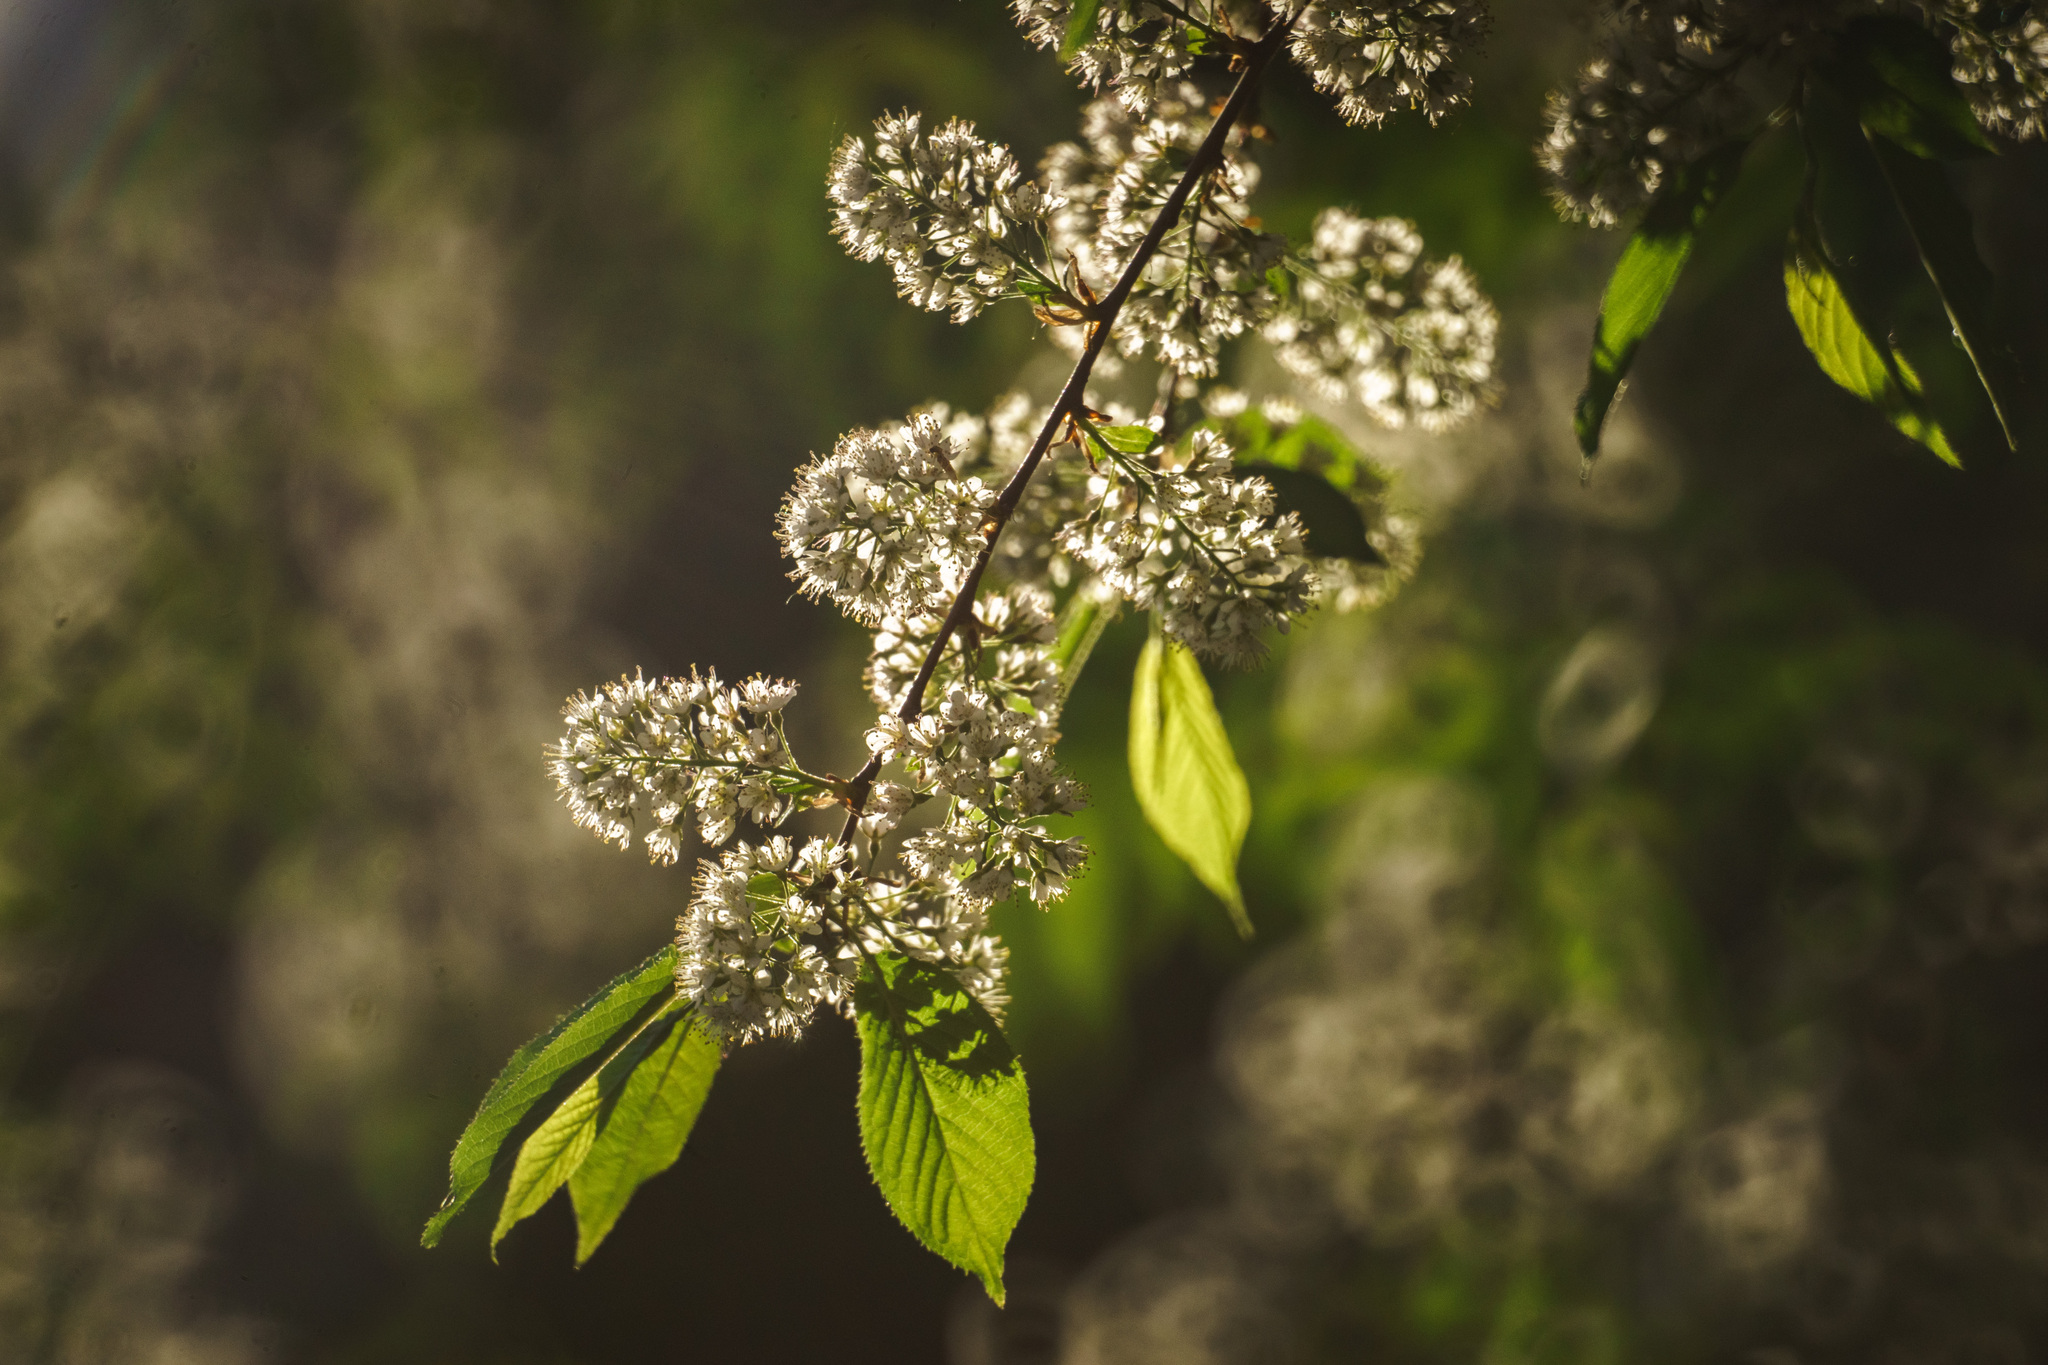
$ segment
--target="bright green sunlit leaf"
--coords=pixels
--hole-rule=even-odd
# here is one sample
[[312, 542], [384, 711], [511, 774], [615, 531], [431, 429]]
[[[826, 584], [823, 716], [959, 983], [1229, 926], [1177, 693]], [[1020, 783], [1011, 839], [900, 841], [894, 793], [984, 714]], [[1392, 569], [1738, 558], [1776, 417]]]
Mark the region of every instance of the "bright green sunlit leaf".
[[1162, 636], [1155, 616], [1153, 632], [1141, 654], [1132, 688], [1128, 763], [1139, 804], [1158, 835], [1225, 904], [1240, 934], [1249, 937], [1253, 931], [1235, 871], [1250, 819], [1251, 805], [1248, 784], [1237, 762], [1208, 685], [1193, 654]]
[[993, 1017], [947, 974], [936, 968], [886, 953], [873, 960], [855, 988], [856, 1017], [862, 1052], [858, 1118], [869, 1169], [891, 1209], [925, 1247], [981, 1280], [994, 1302], [1003, 1303], [1004, 1250], [1027, 1202], [1035, 1174], [1035, 1152], [1024, 1073]]
[[1589, 459], [1597, 455], [1602, 426], [1644, 338], [1664, 309], [1691, 253], [1701, 224], [1737, 177], [1748, 143], [1729, 144], [1681, 168], [1648, 208], [1614, 268], [1604, 294], [1589, 363], [1587, 383], [1575, 409], [1574, 424], [1581, 450]]
[[1942, 429], [1927, 412], [1916, 377], [1896, 356], [1887, 357], [1863, 330], [1827, 263], [1795, 234], [1786, 259], [1785, 274], [1788, 308], [1807, 346], [1825, 373], [1843, 388], [1877, 407], [1900, 431], [1927, 446], [1952, 466], [1961, 464]]
[[677, 1160], [707, 1098], [722, 1059], [719, 1045], [698, 1026], [694, 1016], [683, 1016], [639, 1058], [601, 1115], [595, 1138], [568, 1181], [578, 1226], [577, 1265], [586, 1262], [606, 1237], [641, 1184], [668, 1169]]
[[673, 988], [675, 949], [669, 946], [612, 981], [515, 1053], [492, 1085], [450, 1157], [450, 1187], [444, 1202], [423, 1230], [422, 1246], [436, 1246], [446, 1227], [488, 1179], [506, 1142], [534, 1107], [571, 1072], [607, 1046], [652, 1000]]

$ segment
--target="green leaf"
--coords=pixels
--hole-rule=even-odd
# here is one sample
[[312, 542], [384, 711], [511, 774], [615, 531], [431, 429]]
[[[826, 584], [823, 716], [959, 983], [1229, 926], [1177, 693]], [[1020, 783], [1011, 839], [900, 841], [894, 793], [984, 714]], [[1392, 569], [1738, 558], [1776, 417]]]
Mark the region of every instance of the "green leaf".
[[[1823, 262], [1862, 333], [1895, 376], [1897, 393], [1909, 396], [1919, 425], [1940, 430], [1944, 458], [1967, 459], [2003, 444], [1998, 417], [1928, 273], [1870, 137], [1828, 85], [1810, 84], [1799, 114], [1799, 128], [1808, 156], [1808, 186], [1795, 219], [1802, 252], [1811, 260]], [[1885, 414], [1897, 422], [1898, 399], [1895, 394]]]
[[1383, 566], [1387, 561], [1368, 540], [1364, 518], [1356, 502], [1322, 475], [1266, 462], [1237, 462], [1236, 472], [1265, 479], [1273, 489], [1275, 514], [1295, 513], [1302, 525], [1309, 553], [1317, 557], [1346, 559]]
[[1149, 427], [1140, 425], [1100, 426], [1085, 423], [1089, 432], [1099, 443], [1119, 453], [1136, 455], [1147, 453], [1160, 442], [1160, 433]]
[[502, 1148], [529, 1113], [564, 1078], [604, 1048], [656, 998], [673, 989], [675, 949], [669, 946], [615, 979], [515, 1053], [486, 1094], [476, 1114], [459, 1139], [450, 1159], [450, 1189], [441, 1207], [426, 1224], [421, 1245], [434, 1247], [448, 1225], [490, 1177]]
[[1094, 35], [1100, 0], [1074, 0], [1059, 50], [1059, 58], [1064, 63], [1071, 62], [1081, 48], [1089, 42]]
[[1862, 327], [1827, 262], [1795, 231], [1787, 254], [1785, 274], [1789, 310], [1808, 347], [1826, 374], [1843, 388], [1877, 407], [1900, 431], [1927, 446], [1950, 465], [1961, 464], [1940, 425], [1930, 416], [1916, 375], [1900, 358], [1880, 349]]
[[2016, 364], [1995, 320], [1995, 281], [1976, 251], [1970, 214], [1941, 165], [1911, 156], [1883, 138], [1871, 137], [1870, 142], [1926, 270], [1939, 295], [1955, 334], [1967, 353], [1994, 412], [2009, 449], [2018, 450], [2011, 417], [2017, 383]]
[[1574, 427], [1582, 452], [1589, 460], [1597, 455], [1601, 429], [1644, 338], [1664, 309], [1692, 252], [1701, 224], [1737, 178], [1748, 142], [1730, 143], [1679, 169], [1652, 202], [1625, 247], [1605, 289], [1591, 353], [1586, 386], [1576, 405]]
[[856, 1021], [862, 1048], [859, 1117], [864, 1150], [871, 1173], [889, 1206], [921, 1243], [957, 1267], [979, 1277], [998, 1306], [1004, 1301], [1004, 1250], [1028, 1200], [1035, 1173], [1035, 1152], [1024, 1073], [996, 1022], [978, 1002], [943, 970], [887, 953], [873, 959], [855, 987]]
[[702, 1030], [693, 1015], [683, 1015], [638, 1059], [601, 1114], [594, 1141], [568, 1181], [578, 1223], [577, 1265], [585, 1263], [608, 1235], [639, 1186], [675, 1164], [708, 1096], [722, 1059], [719, 1044]]
[[1250, 793], [1198, 662], [1187, 649], [1164, 638], [1155, 615], [1152, 633], [1139, 659], [1132, 691], [1128, 761], [1138, 801], [1152, 827], [1203, 883], [1224, 902], [1239, 933], [1248, 938], [1253, 932], [1235, 870], [1250, 819]]
[[1982, 127], [1952, 75], [1953, 59], [1947, 44], [1917, 22], [1890, 16], [1867, 16], [1844, 28], [1832, 57], [1820, 67], [1821, 74], [1847, 96], [1861, 125], [1920, 157], [1958, 159], [1994, 153], [1999, 149]]
[[600, 1127], [625, 1084], [649, 1049], [670, 1034], [680, 1011], [673, 1002], [635, 1028], [592, 1075], [576, 1088], [527, 1138], [518, 1151], [490, 1244], [493, 1261], [498, 1243], [519, 1222], [537, 1212], [580, 1168], [592, 1149]]

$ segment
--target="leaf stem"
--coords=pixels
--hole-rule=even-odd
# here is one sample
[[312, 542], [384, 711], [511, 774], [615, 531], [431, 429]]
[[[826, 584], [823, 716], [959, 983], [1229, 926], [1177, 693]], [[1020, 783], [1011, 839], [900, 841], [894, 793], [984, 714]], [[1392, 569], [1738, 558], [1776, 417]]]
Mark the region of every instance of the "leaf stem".
[[[920, 716], [926, 689], [951, 638], [971, 616], [982, 578], [1003, 530], [1022, 499], [1024, 491], [1069, 414], [1085, 411], [1085, 389], [1115, 320], [1168, 232], [1174, 227], [1199, 183], [1221, 162], [1229, 134], [1249, 108], [1259, 80], [1283, 46], [1299, 12], [1272, 28], [1244, 57], [1244, 69], [1227, 100], [1114, 286], [1098, 303], [1084, 350], [1031, 448], [1000, 493], [983, 528], [984, 544], [896, 714], [907, 723]], [[851, 839], [883, 760], [880, 754], [872, 756], [847, 785], [848, 816], [839, 838]]]

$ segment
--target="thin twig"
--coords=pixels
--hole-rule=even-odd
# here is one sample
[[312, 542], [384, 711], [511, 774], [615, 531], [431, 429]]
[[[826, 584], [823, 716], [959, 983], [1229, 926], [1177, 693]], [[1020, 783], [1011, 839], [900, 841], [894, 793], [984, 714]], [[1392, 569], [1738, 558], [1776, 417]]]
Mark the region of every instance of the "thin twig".
[[[924, 694], [950, 640], [972, 614], [982, 578], [1005, 526], [1021, 501], [1026, 487], [1068, 414], [1085, 410], [1084, 391], [1111, 329], [1147, 265], [1180, 216], [1196, 186], [1221, 162], [1229, 133], [1249, 107], [1259, 78], [1283, 45], [1294, 21], [1292, 17], [1274, 26], [1245, 57], [1245, 67], [1234, 89], [1114, 286], [1097, 304], [1084, 350], [1030, 450], [1000, 493], [983, 528], [985, 542], [896, 714], [904, 722], [914, 721], [921, 713]], [[848, 784], [845, 797], [851, 810], [839, 839], [851, 839], [883, 759], [874, 754]]]

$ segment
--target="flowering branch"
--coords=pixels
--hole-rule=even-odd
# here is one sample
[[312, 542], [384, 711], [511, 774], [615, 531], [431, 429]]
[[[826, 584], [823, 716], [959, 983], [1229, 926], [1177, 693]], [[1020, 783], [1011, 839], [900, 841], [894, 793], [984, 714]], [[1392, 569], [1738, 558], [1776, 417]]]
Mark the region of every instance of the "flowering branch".
[[[1116, 319], [1168, 232], [1177, 222], [1196, 186], [1221, 163], [1228, 135], [1249, 106], [1259, 80], [1285, 42], [1299, 13], [1279, 22], [1243, 57], [1244, 69], [1210, 129], [1111, 290], [1092, 307], [1087, 343], [1031, 448], [1003, 488], [981, 529], [985, 541], [964, 583], [956, 595], [896, 715], [907, 724], [920, 715], [925, 692], [952, 637], [967, 623], [998, 539], [1022, 499], [1025, 489], [1064, 423], [1085, 409], [1085, 389]], [[875, 753], [848, 783], [846, 795], [849, 816], [839, 838], [851, 839], [884, 758]]]
[[[777, 679], [625, 678], [572, 700], [549, 766], [576, 822], [622, 847], [639, 838], [655, 862], [675, 863], [693, 827], [704, 849], [675, 941], [515, 1060], [456, 1152], [449, 1203], [428, 1230], [429, 1241], [486, 1177], [497, 1145], [555, 1077], [607, 1051], [577, 1093], [644, 1096], [673, 1083], [667, 1112], [692, 1115], [724, 1050], [767, 1036], [797, 1036], [822, 1007], [853, 1016], [862, 1042], [861, 1126], [871, 1172], [911, 1232], [1001, 1296], [1001, 1250], [1032, 1182], [1032, 1145], [1022, 1072], [1001, 1036], [1008, 958], [988, 916], [1011, 898], [1055, 902], [1088, 856], [1084, 843], [1045, 827], [1087, 803], [1054, 754], [1065, 691], [1118, 602], [1156, 614], [1154, 665], [1167, 638], [1222, 662], [1248, 662], [1319, 597], [1362, 605], [1376, 558], [1358, 488], [1319, 473], [1297, 410], [1291, 446], [1217, 381], [1224, 344], [1256, 331], [1290, 370], [1388, 425], [1448, 426], [1485, 396], [1498, 318], [1455, 258], [1425, 262], [1412, 225], [1326, 209], [1307, 257], [1314, 278], [1289, 285], [1287, 243], [1248, 212], [1258, 173], [1242, 143], [1258, 84], [1284, 51], [1356, 122], [1374, 123], [1404, 106], [1436, 119], [1464, 88], [1448, 60], [1484, 30], [1477, 0], [1266, 0], [1272, 20], [1253, 42], [1255, 0], [1197, 18], [1177, 0], [1011, 0], [1033, 42], [1072, 49], [1073, 69], [1104, 92], [1083, 111], [1084, 141], [1051, 148], [1036, 177], [958, 118], [928, 128], [916, 112], [889, 113], [834, 152], [826, 183], [836, 234], [855, 258], [888, 263], [903, 298], [964, 323], [998, 300], [1024, 298], [1076, 361], [1048, 410], [1015, 393], [980, 418], [935, 403], [899, 424], [850, 432], [798, 470], [775, 530], [800, 585], [874, 631], [866, 678], [878, 713], [855, 777], [819, 776], [791, 755], [782, 716], [798, 689]], [[1182, 657], [1166, 690], [1141, 662], [1133, 698], [1171, 694], [1181, 713], [1131, 769], [1148, 819], [1246, 924], [1235, 868], [1249, 797], [1202, 786], [1242, 780], [1198, 666]], [[521, 1146], [500, 1235], [572, 1174], [554, 1154], [604, 1147], [613, 1129], [572, 1097]], [[1141, 356], [1161, 363], [1161, 405], [1151, 426], [1089, 406], [1090, 378]], [[1237, 468], [1233, 430], [1252, 442], [1244, 456], [1340, 512], [1314, 563], [1301, 519], [1262, 472]], [[1176, 795], [1194, 798], [1208, 832], [1180, 828], [1146, 792], [1159, 775], [1199, 770]], [[604, 1190], [570, 1185], [591, 1248], [631, 1190]], [[801, 808], [837, 805], [849, 812], [837, 839], [775, 833]], [[1237, 79], [1220, 105], [1187, 75], [1221, 57]], [[1319, 438], [1347, 476], [1360, 464], [1344, 441]], [[609, 1158], [597, 1164], [635, 1183], [654, 1168]], [[1209, 416], [1188, 422], [1174, 399], [1198, 400]], [[1049, 460], [1068, 441], [1086, 458]]]

